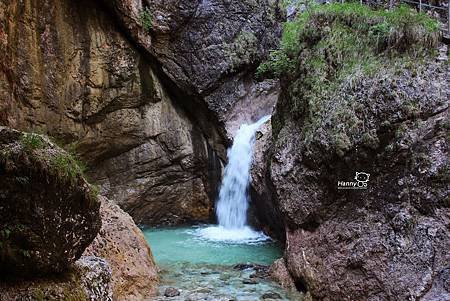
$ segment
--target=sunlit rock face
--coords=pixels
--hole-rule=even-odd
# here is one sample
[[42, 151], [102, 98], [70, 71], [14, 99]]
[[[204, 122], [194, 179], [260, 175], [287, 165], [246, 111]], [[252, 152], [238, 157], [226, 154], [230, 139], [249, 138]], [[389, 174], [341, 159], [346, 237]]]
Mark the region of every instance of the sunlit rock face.
[[115, 301], [122, 301], [142, 300], [150, 297], [156, 294], [156, 289], [158, 282], [157, 267], [154, 261], [152, 253], [141, 231], [134, 223], [130, 215], [126, 213], [111, 201], [103, 197], [100, 197], [101, 204], [100, 211], [102, 222], [102, 228], [92, 243], [84, 252], [84, 256], [94, 256], [102, 258], [108, 263], [112, 273], [111, 278], [112, 295]]
[[73, 143], [88, 165], [90, 178], [102, 186], [102, 192], [125, 208], [137, 221], [151, 224], [178, 223], [194, 220], [206, 220], [211, 217], [215, 188], [220, 178], [222, 165], [215, 151], [225, 148], [219, 143], [218, 134], [208, 136], [197, 124], [206, 124], [208, 129], [215, 129], [208, 120], [187, 115], [180, 105], [189, 98], [170, 95], [144, 53], [137, 50], [119, 29], [112, 15], [106, 12], [105, 8], [91, 1], [56, 1], [47, 0], [36, 2], [1, 1], [0, 6], [0, 49], [3, 54], [0, 59], [0, 124], [16, 128], [48, 133], [64, 144]]

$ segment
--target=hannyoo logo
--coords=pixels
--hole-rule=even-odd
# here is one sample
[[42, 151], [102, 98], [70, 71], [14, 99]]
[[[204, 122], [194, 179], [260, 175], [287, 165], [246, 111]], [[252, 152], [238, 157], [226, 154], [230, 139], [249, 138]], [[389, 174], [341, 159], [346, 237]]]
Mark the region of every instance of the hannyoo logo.
[[369, 173], [361, 172], [356, 172], [354, 179], [357, 181], [337, 181], [338, 189], [367, 189], [369, 179], [370, 175]]

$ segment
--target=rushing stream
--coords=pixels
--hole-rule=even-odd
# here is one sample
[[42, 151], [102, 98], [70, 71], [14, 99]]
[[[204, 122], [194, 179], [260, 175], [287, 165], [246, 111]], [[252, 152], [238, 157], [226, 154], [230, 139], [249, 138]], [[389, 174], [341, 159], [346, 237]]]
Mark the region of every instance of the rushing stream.
[[203, 225], [181, 228], [170, 228], [144, 229], [145, 236], [151, 246], [157, 263], [162, 270], [162, 284], [160, 288], [160, 296], [154, 300], [165, 300], [164, 292], [167, 287], [176, 287], [180, 292], [180, 296], [172, 297], [172, 300], [234, 300], [243, 301], [271, 299], [286, 300], [301, 300], [299, 295], [293, 292], [287, 292], [266, 277], [266, 268], [260, 265], [269, 265], [276, 259], [282, 257], [282, 251], [278, 245], [263, 233], [252, 229], [247, 223], [247, 211], [249, 202], [248, 189], [250, 181], [250, 170], [256, 130], [271, 117], [265, 116], [255, 123], [249, 125], [243, 124], [236, 133], [232, 147], [228, 151], [228, 163], [225, 169], [216, 207], [218, 225]]

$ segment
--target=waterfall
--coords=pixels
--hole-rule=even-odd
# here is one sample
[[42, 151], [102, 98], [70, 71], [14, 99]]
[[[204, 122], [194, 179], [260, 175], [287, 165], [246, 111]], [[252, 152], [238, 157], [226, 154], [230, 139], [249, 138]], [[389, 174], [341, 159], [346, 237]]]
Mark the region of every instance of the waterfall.
[[241, 125], [234, 138], [233, 145], [228, 151], [227, 155], [228, 159], [228, 163], [225, 168], [224, 176], [220, 187], [219, 198], [216, 208], [216, 213], [219, 225], [227, 229], [232, 229], [242, 228], [246, 225], [247, 219], [247, 213], [249, 198], [248, 193], [248, 189], [250, 181], [250, 171], [256, 130], [271, 117], [266, 115], [255, 123], [249, 125], [245, 124]]
[[233, 146], [227, 151], [228, 163], [225, 168], [224, 174], [220, 189], [219, 196], [216, 207], [216, 213], [219, 225], [201, 229], [200, 234], [204, 238], [216, 240], [233, 241], [245, 241], [266, 240], [267, 238], [263, 233], [252, 230], [247, 224], [247, 212], [249, 200], [248, 188], [250, 183], [250, 171], [253, 153], [253, 148], [255, 141], [255, 135], [258, 128], [269, 119], [271, 115], [263, 117], [253, 124], [242, 124], [234, 137]]

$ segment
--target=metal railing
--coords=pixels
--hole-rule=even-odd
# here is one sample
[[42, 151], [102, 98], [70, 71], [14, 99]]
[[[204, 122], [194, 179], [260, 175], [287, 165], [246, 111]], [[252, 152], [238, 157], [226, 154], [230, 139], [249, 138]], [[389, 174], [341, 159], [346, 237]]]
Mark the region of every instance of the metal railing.
[[409, 5], [414, 6], [418, 8], [419, 12], [422, 12], [427, 9], [436, 11], [437, 13], [441, 12], [445, 15], [446, 14], [446, 19], [447, 25], [445, 30], [444, 28], [444, 34], [446, 30], [447, 35], [450, 35], [450, 5], [449, 1], [446, 2], [447, 6], [446, 8], [444, 5], [440, 6], [433, 5], [422, 0], [416, 1], [418, 0], [401, 0], [399, 2], [401, 3], [405, 3]]

